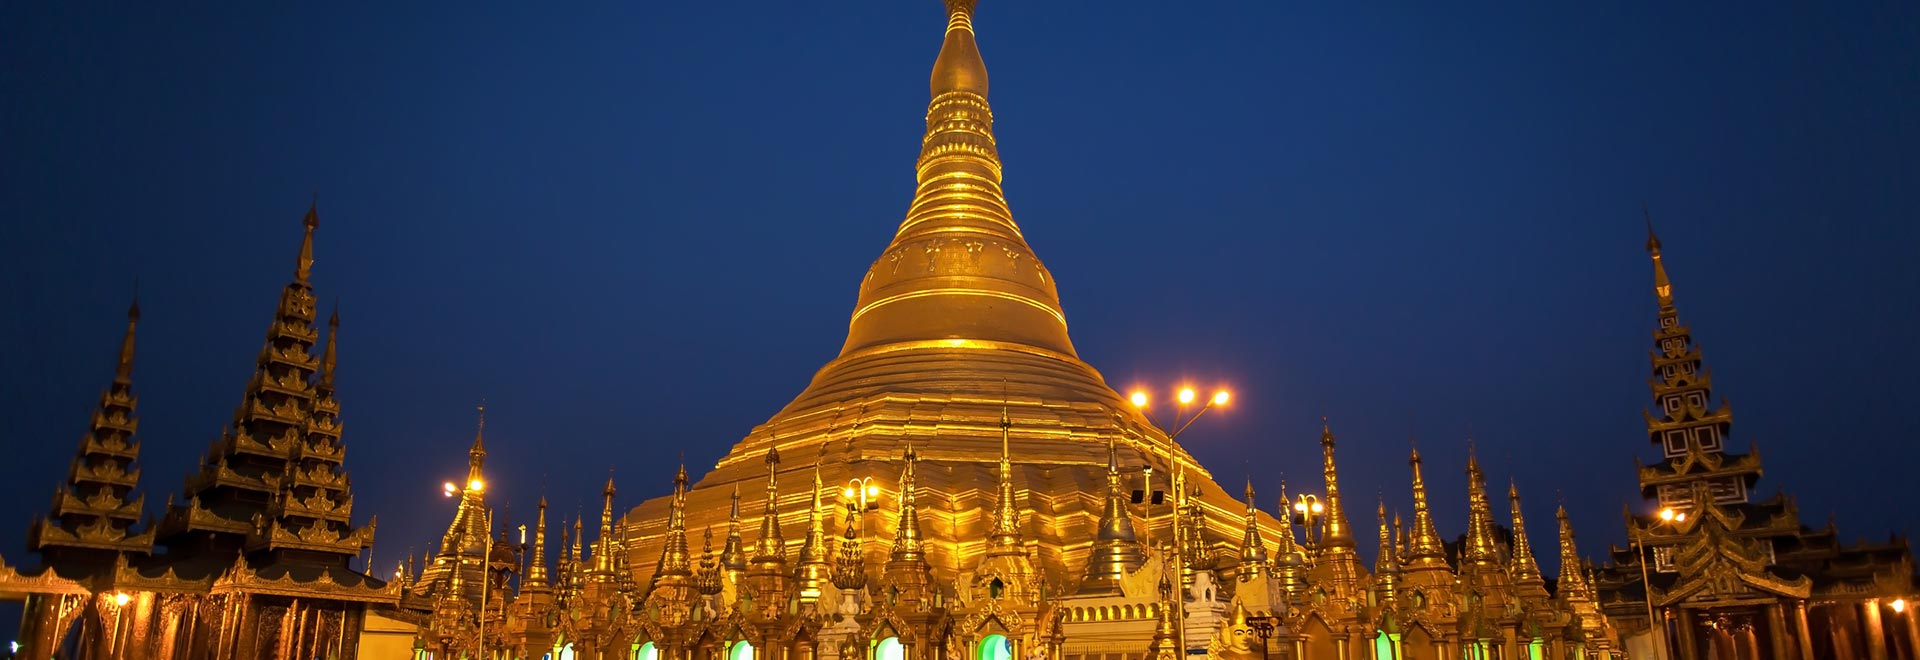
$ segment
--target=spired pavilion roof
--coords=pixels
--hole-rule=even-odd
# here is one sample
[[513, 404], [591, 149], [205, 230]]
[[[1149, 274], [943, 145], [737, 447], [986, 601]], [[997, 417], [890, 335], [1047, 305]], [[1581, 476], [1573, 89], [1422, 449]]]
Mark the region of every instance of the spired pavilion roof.
[[[895, 501], [905, 448], [910, 443], [921, 456], [916, 490], [930, 561], [943, 580], [972, 568], [983, 554], [995, 496], [1003, 407], [1009, 419], [1023, 540], [1037, 546], [1041, 567], [1056, 588], [1072, 589], [1095, 537], [1106, 487], [1107, 442], [1117, 440], [1127, 489], [1139, 488], [1138, 470], [1151, 450], [1159, 483], [1170, 451], [1209, 510], [1209, 540], [1232, 547], [1243, 532], [1244, 505], [1231, 498], [1195, 461], [1134, 410], [1074, 351], [1053, 278], [1015, 223], [1001, 187], [1002, 175], [987, 98], [988, 75], [974, 39], [973, 0], [947, 0], [947, 25], [930, 80], [931, 97], [913, 201], [891, 242], [864, 274], [843, 349], [789, 405], [747, 435], [687, 492], [689, 531], [725, 524], [731, 492], [759, 493], [766, 478], [765, 454], [774, 447], [785, 460], [782, 484], [809, 483], [816, 456], [833, 491], [856, 478], [881, 487], [883, 505], [865, 515], [866, 553], [877, 562], [885, 557], [896, 521]], [[635, 539], [630, 565], [649, 573], [659, 555], [669, 500], [663, 495], [632, 509], [622, 522]], [[811, 493], [789, 486], [780, 493], [780, 521], [795, 546], [804, 534]], [[1153, 538], [1166, 539], [1165, 520], [1159, 520]], [[750, 500], [741, 510], [762, 511], [765, 505]], [[1263, 516], [1270, 535], [1278, 524]]]

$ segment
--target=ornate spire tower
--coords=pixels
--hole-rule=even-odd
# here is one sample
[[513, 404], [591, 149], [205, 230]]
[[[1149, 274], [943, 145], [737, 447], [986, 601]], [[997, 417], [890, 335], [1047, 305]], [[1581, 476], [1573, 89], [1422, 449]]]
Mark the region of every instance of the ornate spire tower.
[[1259, 520], [1255, 497], [1255, 492], [1249, 475], [1245, 488], [1246, 510], [1244, 518], [1245, 529], [1240, 548], [1240, 561], [1238, 570], [1241, 581], [1248, 581], [1262, 577], [1270, 570], [1270, 561], [1264, 541], [1261, 537], [1258, 524]]
[[1010, 453], [1010, 436], [1011, 422], [1003, 406], [1000, 424], [1001, 437], [1000, 458], [998, 468], [998, 489], [993, 517], [988, 538], [988, 555], [993, 556], [1013, 554], [1025, 555], [1025, 551], [1021, 544], [1019, 511], [1017, 506], [1012, 478], [1012, 465]]
[[1323, 417], [1323, 434], [1320, 441], [1323, 448], [1323, 471], [1326, 491], [1325, 526], [1320, 547], [1320, 552], [1351, 553], [1355, 547], [1355, 541], [1344, 513], [1338, 488], [1338, 478], [1335, 460], [1335, 438]]
[[[1080, 576], [1091, 549], [1084, 540], [1098, 534], [1103, 502], [1099, 492], [1081, 492], [1081, 484], [1099, 484], [1105, 465], [1100, 446], [1109, 435], [1139, 439], [1122, 448], [1121, 467], [1134, 470], [1152, 458], [1168, 475], [1184, 467], [1211, 511], [1230, 511], [1239, 504], [1161, 430], [1154, 427], [1075, 353], [1052, 272], [1038, 258], [1008, 205], [988, 94], [988, 75], [976, 37], [975, 1], [946, 1], [939, 53], [932, 68], [914, 195], [888, 244], [862, 273], [842, 349], [787, 406], [736, 444], [690, 491], [688, 511], [697, 524], [719, 521], [729, 489], [736, 484], [758, 485], [764, 473], [760, 461], [778, 431], [781, 452], [812, 451], [823, 445], [835, 456], [822, 467], [826, 484], [890, 480], [908, 443], [922, 449], [924, 486], [949, 495], [942, 508], [993, 513], [976, 524], [928, 524], [923, 530], [939, 579], [950, 582], [993, 552], [1006, 550], [1009, 530], [1017, 532], [1040, 573], [1052, 584], [1070, 584]], [[1022, 425], [1022, 458], [1047, 466], [1048, 479], [1015, 480], [1018, 530], [992, 529], [995, 516], [1006, 520], [999, 482], [999, 421], [1004, 415]], [[664, 533], [665, 498], [655, 498], [629, 514], [644, 547], [657, 548]], [[1242, 529], [1236, 516], [1213, 516], [1205, 520], [1204, 544], [1237, 543]], [[798, 520], [807, 500], [789, 497], [782, 514]], [[918, 422], [930, 415], [941, 420], [937, 428]]]
[[48, 518], [35, 520], [29, 532], [28, 546], [50, 563], [86, 554], [101, 563], [112, 563], [112, 553], [127, 552], [145, 554], [152, 550], [154, 530], [135, 531], [134, 527], [142, 516], [144, 497], [133, 497], [140, 471], [136, 465], [140, 446], [133, 438], [139, 424], [134, 412], [137, 400], [130, 385], [139, 310], [137, 300], [128, 308], [128, 320], [112, 382], [102, 395], [87, 433], [83, 437], [65, 483], [57, 490]]
[[[338, 404], [333, 391], [334, 337], [330, 334], [326, 355], [317, 360], [310, 352], [317, 342], [314, 295], [309, 279], [313, 262], [313, 237], [319, 223], [316, 207], [310, 207], [302, 221], [304, 231], [293, 280], [283, 287], [275, 314], [232, 424], [211, 446], [199, 473], [186, 480], [187, 502], [169, 511], [159, 533], [169, 547], [239, 544], [247, 553], [272, 553], [271, 561], [294, 553], [297, 562], [344, 565], [372, 543], [374, 525], [356, 529], [350, 525], [352, 499], [346, 473], [341, 469], [344, 450], [339, 440]], [[337, 315], [331, 323], [337, 332]]]
[[1108, 450], [1109, 458], [1106, 486], [1105, 504], [1093, 550], [1086, 567], [1086, 573], [1076, 593], [1083, 595], [1121, 593], [1121, 579], [1143, 561], [1138, 545], [1131, 515], [1126, 506], [1126, 496], [1120, 484], [1116, 444], [1109, 438]]
[[451, 587], [450, 573], [464, 572], [460, 583], [467, 592], [463, 596], [477, 607], [483, 583], [485, 540], [489, 534], [486, 527], [488, 506], [485, 499], [486, 481], [484, 471], [485, 450], [484, 445], [485, 405], [477, 406], [476, 434], [469, 450], [469, 470], [464, 485], [458, 488], [459, 498], [452, 520], [443, 536], [439, 550], [423, 572], [418, 587], [424, 595], [437, 596], [437, 590]]
[[822, 514], [824, 486], [820, 472], [820, 461], [816, 460], [813, 471], [812, 492], [807, 516], [808, 530], [796, 563], [796, 577], [803, 602], [812, 602], [819, 599], [822, 591], [831, 580], [832, 570], [831, 558], [826, 541], [826, 526], [832, 522], [824, 520]]
[[924, 553], [924, 542], [916, 505], [915, 468], [918, 458], [910, 444], [905, 450], [904, 467], [899, 484], [898, 519], [890, 558], [886, 566], [887, 584], [897, 593], [897, 609], [912, 612], [924, 611], [932, 607], [932, 600], [936, 587], [932, 581], [931, 570]]
[[1511, 518], [1512, 549], [1509, 571], [1518, 596], [1524, 600], [1531, 602], [1545, 601], [1548, 597], [1543, 577], [1527, 536], [1520, 498], [1516, 484], [1510, 481], [1509, 495]]

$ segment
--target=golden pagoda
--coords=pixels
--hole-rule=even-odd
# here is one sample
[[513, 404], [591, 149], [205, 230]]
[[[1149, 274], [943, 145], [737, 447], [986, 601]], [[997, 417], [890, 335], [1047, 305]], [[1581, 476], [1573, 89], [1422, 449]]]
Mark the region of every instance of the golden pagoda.
[[[989, 555], [1010, 533], [1031, 542], [1036, 569], [1055, 589], [1074, 589], [1101, 530], [1109, 440], [1117, 444], [1120, 471], [1132, 475], [1150, 459], [1163, 475], [1183, 471], [1200, 494], [1192, 503], [1209, 513], [1201, 549], [1233, 548], [1243, 534], [1236, 515], [1242, 507], [1200, 465], [1106, 384], [1099, 372], [1076, 356], [1052, 273], [1037, 256], [1008, 207], [988, 102], [988, 74], [975, 41], [973, 0], [949, 0], [943, 43], [933, 66], [925, 132], [917, 168], [917, 191], [891, 242], [863, 274], [841, 354], [819, 370], [808, 387], [767, 422], [754, 428], [686, 492], [688, 526], [703, 527], [718, 523], [736, 486], [749, 497], [745, 511], [769, 509], [753, 499], [768, 476], [762, 459], [772, 450], [788, 456], [823, 456], [820, 478], [838, 494], [843, 483], [877, 487], [880, 501], [899, 500], [903, 450], [911, 444], [919, 456], [918, 489], [940, 495], [922, 530], [927, 563], [937, 578], [950, 582]], [[635, 536], [633, 565], [653, 567], [665, 535], [669, 498], [656, 497], [631, 510], [623, 520]], [[774, 508], [788, 540], [804, 537], [812, 494], [789, 489]], [[1007, 506], [1018, 506], [1017, 529], [995, 529], [1003, 432], [1017, 460], [1010, 467]], [[899, 523], [892, 506], [864, 514], [863, 538], [886, 537]], [[786, 465], [778, 476], [794, 484], [811, 479], [811, 463]], [[881, 561], [885, 544], [868, 543], [863, 552]], [[1273, 518], [1262, 516], [1260, 524], [1276, 530]]]

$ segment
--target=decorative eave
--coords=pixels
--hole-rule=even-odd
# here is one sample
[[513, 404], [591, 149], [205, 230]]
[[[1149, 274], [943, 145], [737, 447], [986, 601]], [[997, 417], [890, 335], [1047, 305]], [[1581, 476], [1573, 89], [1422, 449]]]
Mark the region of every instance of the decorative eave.
[[100, 490], [93, 498], [83, 499], [75, 495], [71, 491], [63, 489], [56, 494], [50, 513], [55, 517], [66, 515], [79, 515], [125, 521], [136, 521], [141, 517], [144, 503], [144, 494], [130, 501], [112, 495], [110, 490]]
[[335, 554], [356, 554], [373, 544], [375, 528], [371, 525], [356, 529], [336, 531], [323, 521], [307, 526], [296, 531], [282, 524], [277, 519], [256, 529], [249, 535], [246, 545], [248, 550], [274, 550], [293, 549]]
[[281, 479], [271, 474], [264, 474], [257, 476], [244, 475], [234, 469], [223, 459], [186, 479], [185, 487], [188, 493], [198, 493], [219, 486], [269, 493], [276, 493], [279, 489]]
[[154, 543], [155, 532], [151, 529], [136, 533], [129, 530], [117, 528], [103, 520], [97, 519], [74, 530], [64, 529], [45, 519], [36, 519], [29, 530], [28, 543], [30, 549], [38, 551], [54, 547], [76, 548], [148, 554]]
[[1724, 426], [1732, 423], [1730, 405], [1723, 400], [1717, 408], [1707, 409], [1691, 405], [1684, 405], [1672, 416], [1657, 416], [1650, 412], [1643, 411], [1643, 416], [1650, 434], [1656, 435], [1667, 430], [1693, 427], [1708, 423], [1716, 423]]
[[1640, 466], [1638, 476], [1642, 489], [1663, 484], [1692, 482], [1702, 477], [1742, 475], [1748, 477], [1749, 486], [1763, 475], [1763, 471], [1758, 454], [1742, 454], [1706, 453], [1693, 449], [1686, 454], [1666, 463]]
[[290, 574], [275, 578], [262, 578], [256, 570], [237, 565], [213, 583], [209, 592], [216, 595], [225, 594], [268, 595], [393, 605], [399, 605], [401, 596], [381, 581], [367, 577], [368, 585], [352, 586], [340, 584], [324, 574], [318, 579], [310, 581], [296, 580]]
[[190, 531], [237, 534], [243, 536], [251, 533], [254, 529], [249, 522], [229, 519], [201, 506], [197, 498], [190, 498], [187, 505], [171, 507], [158, 527], [162, 536], [171, 536]]
[[51, 570], [43, 569], [37, 574], [26, 574], [21, 572], [18, 567], [9, 565], [0, 556], [0, 594], [85, 595], [92, 593], [88, 586], [76, 580], [62, 577]]
[[90, 432], [83, 438], [80, 451], [85, 454], [124, 459], [129, 461], [137, 459], [140, 443], [127, 440], [133, 433], [133, 427], [137, 426], [137, 420], [121, 433], [102, 439]]
[[87, 483], [104, 484], [131, 488], [136, 486], [141, 471], [137, 468], [128, 471], [115, 462], [108, 461], [89, 467], [80, 462], [75, 462], [70, 468], [67, 481], [72, 484]]

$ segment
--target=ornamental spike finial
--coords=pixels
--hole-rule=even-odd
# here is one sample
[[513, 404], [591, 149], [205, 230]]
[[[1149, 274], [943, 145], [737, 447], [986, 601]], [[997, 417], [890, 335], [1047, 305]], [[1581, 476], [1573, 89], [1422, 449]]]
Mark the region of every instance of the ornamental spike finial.
[[1111, 434], [1108, 438], [1108, 466], [1107, 485], [1102, 516], [1083, 580], [1077, 594], [1119, 593], [1121, 579], [1142, 560], [1136, 539], [1131, 515], [1127, 510], [1127, 498], [1120, 485], [1116, 440]]
[[477, 407], [477, 422], [476, 435], [469, 452], [469, 474], [466, 489], [478, 492], [482, 491], [485, 483], [483, 478], [482, 469], [486, 452], [484, 445], [484, 434], [486, 405], [483, 400]]

